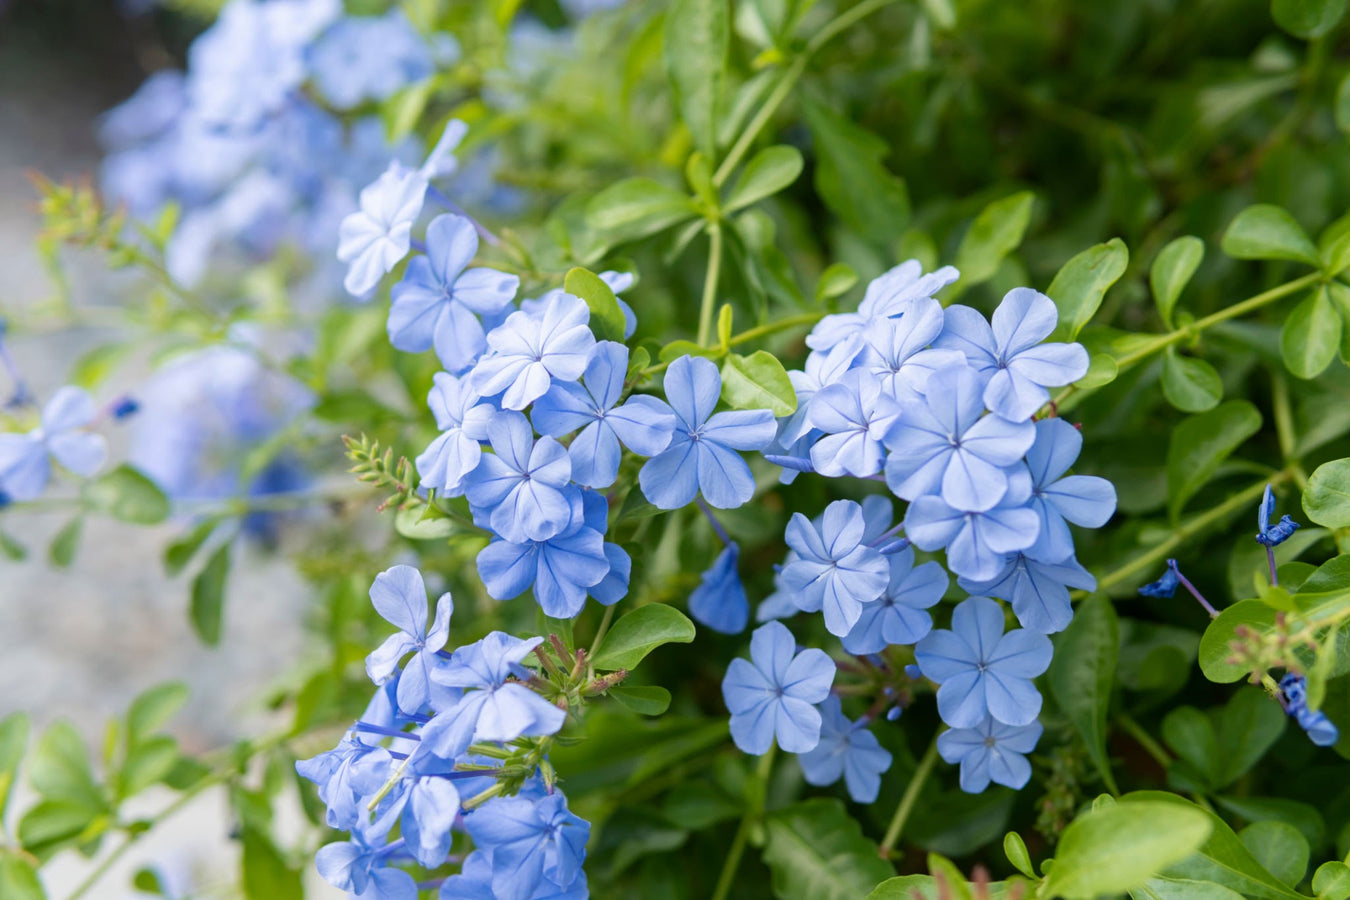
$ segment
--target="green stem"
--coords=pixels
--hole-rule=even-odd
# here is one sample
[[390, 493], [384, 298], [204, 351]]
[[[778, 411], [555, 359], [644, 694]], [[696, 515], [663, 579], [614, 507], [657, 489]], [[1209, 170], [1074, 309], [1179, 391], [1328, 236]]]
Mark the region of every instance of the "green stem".
[[888, 826], [879, 849], [880, 856], [884, 859], [889, 858], [917, 801], [918, 797], [932, 770], [938, 755], [937, 741], [935, 737], [918, 766], [904, 793]]
[[761, 758], [755, 774], [755, 791], [740, 822], [711, 900], [725, 900], [728, 896], [749, 836], [750, 827], [763, 813], [768, 781], [777, 747], [775, 743]]
[[789, 95], [804, 72], [811, 57], [833, 38], [856, 22], [897, 0], [865, 0], [828, 22], [808, 43], [802, 52], [784, 72], [774, 89], [732, 147], [713, 175], [713, 186], [721, 188], [760, 133]]
[[606, 607], [601, 621], [587, 655], [588, 660], [593, 658], [607, 632], [614, 616], [614, 612], [617, 604], [613, 604]]
[[1130, 716], [1122, 711], [1116, 715], [1115, 720], [1116, 724], [1136, 741], [1164, 770], [1170, 766], [1172, 759], [1169, 753]]
[[1179, 546], [1187, 540], [1242, 508], [1258, 501], [1264, 491], [1266, 484], [1277, 485], [1293, 477], [1290, 468], [1278, 472], [1233, 496], [1221, 504], [1191, 519], [1176, 529], [1170, 537], [1157, 546], [1104, 576], [1098, 582], [1098, 591], [1104, 591], [1165, 559]]
[[697, 342], [700, 346], [707, 346], [711, 338], [717, 286], [719, 278], [722, 252], [722, 228], [720, 222], [711, 222], [708, 227], [710, 238], [709, 257], [700, 308]]
[[[778, 333], [818, 322], [826, 314], [822, 312], [801, 314], [749, 329], [732, 337], [728, 343], [729, 348]], [[670, 362], [662, 362], [643, 369], [640, 377], [645, 378], [665, 371], [669, 366]], [[720, 358], [721, 352], [714, 354], [709, 358]]]

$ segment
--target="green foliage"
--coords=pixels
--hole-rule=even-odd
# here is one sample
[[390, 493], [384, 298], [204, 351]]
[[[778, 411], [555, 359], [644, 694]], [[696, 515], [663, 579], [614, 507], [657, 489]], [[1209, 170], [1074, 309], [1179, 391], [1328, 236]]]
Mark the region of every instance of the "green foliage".
[[1101, 777], [1113, 794], [1118, 792], [1106, 748], [1106, 729], [1116, 671], [1120, 641], [1118, 620], [1110, 600], [1102, 594], [1095, 594], [1078, 607], [1074, 619], [1056, 641], [1055, 653], [1046, 679], [1057, 704], [1076, 729]]
[[848, 815], [843, 805], [837, 800], [814, 799], [774, 812], [765, 819], [766, 840], [764, 858], [772, 873], [775, 894], [785, 900], [853, 900], [867, 893], [881, 880], [893, 874], [892, 866], [878, 857], [875, 845], [863, 837], [858, 823]]
[[592, 665], [601, 670], [633, 669], [654, 649], [668, 643], [690, 643], [695, 637], [695, 627], [687, 617], [674, 608], [661, 604], [650, 604], [633, 610], [619, 618], [604, 637], [591, 660]]
[[154, 525], [166, 519], [170, 511], [169, 501], [159, 487], [137, 470], [125, 464], [116, 468], [89, 484], [85, 490], [85, 501], [92, 508], [123, 522], [140, 525]]

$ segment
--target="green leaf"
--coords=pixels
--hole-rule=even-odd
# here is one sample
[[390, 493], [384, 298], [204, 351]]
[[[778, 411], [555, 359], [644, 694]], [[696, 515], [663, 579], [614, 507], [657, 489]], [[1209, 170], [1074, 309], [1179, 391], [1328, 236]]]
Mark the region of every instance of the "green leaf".
[[[1178, 759], [1169, 769], [1169, 779], [1180, 786], [1209, 793], [1215, 786], [1222, 766], [1217, 737], [1208, 716], [1193, 707], [1186, 706], [1173, 709], [1163, 718], [1162, 735], [1165, 742], [1177, 754]], [[1197, 779], [1198, 784], [1190, 784]]]
[[1120, 643], [1118, 618], [1110, 601], [1104, 594], [1094, 594], [1081, 604], [1069, 626], [1055, 641], [1055, 652], [1047, 677], [1051, 691], [1061, 709], [1081, 736], [1093, 761], [1109, 790], [1116, 794], [1117, 789], [1106, 748], [1106, 726]]
[[1217, 371], [1205, 360], [1182, 356], [1169, 347], [1164, 357], [1161, 381], [1164, 397], [1176, 408], [1184, 412], [1195, 413], [1208, 411], [1218, 404], [1223, 394], [1223, 384]]
[[772, 813], [765, 819], [766, 841], [763, 857], [771, 872], [774, 895], [782, 900], [856, 900], [867, 895], [879, 882], [894, 875], [893, 867], [878, 856], [876, 845], [864, 837], [857, 821], [850, 817], [839, 800], [822, 798], [809, 800]]
[[97, 346], [84, 354], [77, 360], [72, 370], [70, 382], [86, 389], [92, 389], [102, 382], [111, 372], [129, 353], [133, 345], [129, 343], [111, 343]]
[[1030, 221], [1035, 195], [1029, 191], [1023, 191], [990, 203], [976, 217], [963, 236], [957, 251], [955, 264], [962, 277], [955, 287], [962, 291], [992, 278], [1007, 255], [1020, 244]]
[[227, 543], [214, 552], [205, 566], [193, 579], [190, 604], [190, 620], [197, 635], [207, 646], [215, 646], [220, 641], [224, 594], [230, 563], [230, 547]]
[[45, 799], [78, 805], [97, 810], [104, 807], [103, 793], [93, 776], [84, 742], [72, 724], [66, 721], [58, 721], [47, 728], [34, 747], [28, 762], [28, 775], [30, 783]]
[[1251, 689], [1238, 689], [1228, 701], [1219, 717], [1217, 741], [1220, 748], [1217, 787], [1224, 787], [1237, 781], [1257, 764], [1284, 732], [1287, 718], [1282, 709], [1262, 691]]
[[638, 608], [620, 617], [606, 635], [592, 659], [593, 666], [600, 670], [634, 669], [648, 653], [659, 646], [670, 642], [691, 643], [696, 633], [694, 625], [685, 615], [672, 607], [661, 603], [653, 603]]
[[190, 532], [171, 543], [165, 550], [163, 559], [165, 571], [169, 576], [174, 577], [180, 574], [220, 523], [220, 518], [212, 517], [197, 524]]
[[1189, 856], [1202, 846], [1213, 830], [1202, 810], [1164, 803], [1135, 802], [1093, 810], [1071, 822], [1061, 837], [1054, 863], [1044, 882], [1043, 891], [1046, 896], [1060, 896], [1073, 900], [1083, 900], [1131, 890]]
[[83, 516], [76, 516], [64, 525], [53, 539], [48, 549], [49, 562], [56, 568], [66, 568], [71, 564], [78, 549], [82, 532]]
[[1021, 836], [1016, 832], [1009, 832], [1004, 836], [1003, 848], [1008, 861], [1020, 872], [1030, 878], [1034, 879], [1038, 878], [1025, 843]]
[[1219, 615], [1209, 623], [1201, 639], [1198, 660], [1202, 672], [1208, 679], [1217, 683], [1231, 683], [1243, 678], [1249, 673], [1246, 667], [1228, 662], [1232, 654], [1231, 644], [1235, 638], [1235, 629], [1240, 625], [1259, 632], [1268, 632], [1274, 625], [1277, 610], [1259, 600], [1251, 599], [1241, 601], [1221, 611]]
[[804, 166], [804, 162], [799, 150], [789, 145], [776, 145], [761, 150], [747, 162], [725, 202], [725, 212], [730, 213], [750, 205], [782, 190], [793, 183], [799, 176]]
[[716, 129], [725, 80], [730, 33], [730, 13], [728, 0], [674, 0], [666, 15], [664, 30], [665, 63], [674, 98], [682, 119], [693, 135], [696, 144], [709, 159], [716, 156]]
[[1312, 887], [1319, 900], [1347, 900], [1350, 896], [1350, 866], [1343, 862], [1337, 861], [1332, 861], [1322, 864], [1316, 871], [1312, 880]]
[[41, 802], [27, 810], [19, 824], [18, 835], [21, 843], [27, 851], [41, 856], [47, 854], [61, 845], [70, 842], [99, 829], [99, 820], [106, 821], [106, 814], [97, 808], [65, 801], [49, 801]]
[[627, 242], [661, 231], [694, 215], [697, 210], [688, 196], [652, 178], [638, 177], [620, 181], [602, 190], [589, 201], [586, 208], [586, 222], [593, 228], [620, 236]]
[[1099, 244], [1072, 257], [1058, 272], [1046, 292], [1055, 302], [1059, 312], [1059, 323], [1049, 339], [1053, 341], [1073, 340], [1095, 314], [1102, 302], [1105, 293], [1121, 276], [1127, 267], [1129, 255], [1126, 245], [1116, 237], [1107, 243]]
[[1084, 376], [1075, 382], [1075, 386], [1082, 390], [1088, 390], [1103, 386], [1110, 383], [1116, 379], [1119, 373], [1119, 365], [1116, 359], [1108, 353], [1093, 353], [1090, 357], [1089, 367]]
[[1168, 449], [1167, 461], [1168, 509], [1172, 520], [1176, 519], [1187, 502], [1214, 474], [1222, 462], [1245, 441], [1260, 429], [1262, 418], [1255, 406], [1246, 400], [1233, 400], [1205, 413], [1188, 418], [1174, 430]]
[[0, 852], [0, 896], [8, 900], [46, 900], [46, 896], [33, 865], [21, 856], [5, 852]]
[[434, 507], [411, 506], [397, 511], [394, 521], [395, 530], [398, 534], [411, 540], [442, 541], [451, 536], [455, 530], [454, 521], [447, 516], [435, 514], [427, 515]]
[[623, 706], [643, 715], [654, 716], [663, 714], [669, 707], [672, 694], [666, 689], [659, 686], [627, 686], [621, 685], [610, 690], [608, 694]]
[[93, 508], [124, 522], [149, 525], [161, 522], [169, 516], [170, 506], [168, 499], [155, 483], [131, 466], [123, 464], [85, 487], [85, 500]]
[[1324, 228], [1318, 238], [1318, 247], [1319, 257], [1324, 261], [1324, 273], [1333, 276], [1339, 274], [1350, 266], [1350, 213], [1347, 213]]
[[815, 300], [819, 304], [843, 295], [857, 283], [858, 275], [853, 268], [843, 263], [833, 263], [823, 271], [817, 284], [815, 295]]
[[1286, 823], [1275, 821], [1263, 821], [1251, 824], [1239, 832], [1238, 837], [1256, 860], [1273, 875], [1292, 888], [1304, 879], [1310, 856], [1310, 849], [1307, 841], [1297, 829]]
[[1335, 530], [1350, 526], [1350, 457], [1323, 463], [1314, 471], [1302, 496], [1303, 510], [1311, 521]]
[[771, 353], [760, 349], [746, 358], [737, 354], [730, 354], [722, 368], [722, 397], [732, 408], [741, 410], [770, 409], [776, 418], [790, 415], [796, 410], [797, 402], [796, 392], [781, 362]]
[[300, 868], [290, 867], [267, 835], [258, 829], [246, 826], [242, 830], [242, 882], [244, 896], [249, 900], [300, 900], [304, 895]]
[[1336, 357], [1341, 344], [1342, 330], [1342, 318], [1331, 300], [1327, 288], [1323, 286], [1316, 289], [1290, 312], [1281, 331], [1281, 352], [1286, 368], [1298, 378], [1309, 379], [1321, 374]]
[[887, 245], [909, 225], [910, 203], [904, 183], [881, 163], [891, 149], [885, 141], [820, 103], [804, 99], [805, 118], [815, 143], [816, 163], [814, 177], [816, 190], [827, 207], [841, 218], [846, 227], [878, 245]]
[[1191, 856], [1168, 868], [1167, 875], [1174, 878], [1214, 882], [1248, 897], [1259, 897], [1268, 900], [1297, 900], [1304, 896], [1291, 890], [1270, 873], [1255, 859], [1225, 822], [1216, 815], [1201, 810], [1183, 797], [1162, 791], [1136, 791], [1121, 797], [1121, 807], [1145, 804], [1151, 807], [1163, 804], [1200, 812], [1208, 818], [1212, 830], [1202, 846]]
[[597, 339], [624, 342], [625, 317], [611, 288], [598, 276], [586, 269], [577, 267], [570, 270], [564, 278], [564, 291], [585, 301], [590, 313], [590, 327]]
[[29, 718], [26, 712], [13, 712], [0, 721], [0, 821], [3, 821], [9, 795], [27, 746], [29, 727]]
[[1304, 39], [1316, 38], [1325, 35], [1339, 23], [1345, 12], [1347, 4], [1346, 0], [1272, 0], [1271, 13], [1276, 23], [1287, 32]]
[[1150, 271], [1150, 285], [1160, 316], [1169, 329], [1174, 328], [1173, 311], [1180, 296], [1202, 261], [1205, 250], [1204, 243], [1200, 238], [1186, 234], [1167, 243], [1155, 258]]
[[1235, 217], [1222, 238], [1221, 247], [1228, 256], [1241, 259], [1272, 260], [1276, 259], [1297, 261], [1316, 266], [1320, 263], [1315, 245], [1294, 218], [1283, 208], [1270, 204], [1259, 204], [1247, 208]]
[[159, 731], [187, 702], [190, 696], [189, 688], [183, 682], [167, 682], [148, 689], [133, 700], [128, 710], [126, 718], [127, 742], [133, 745]]
[[1350, 74], [1346, 74], [1340, 81], [1337, 88], [1334, 107], [1334, 117], [1337, 127], [1343, 132], [1350, 132]]
[[170, 736], [161, 735], [137, 742], [133, 745], [117, 775], [118, 796], [124, 798], [133, 796], [167, 777], [173, 770], [179, 758], [177, 742]]
[[1160, 877], [1147, 880], [1144, 885], [1128, 892], [1133, 900], [1243, 900], [1242, 895], [1214, 882]]

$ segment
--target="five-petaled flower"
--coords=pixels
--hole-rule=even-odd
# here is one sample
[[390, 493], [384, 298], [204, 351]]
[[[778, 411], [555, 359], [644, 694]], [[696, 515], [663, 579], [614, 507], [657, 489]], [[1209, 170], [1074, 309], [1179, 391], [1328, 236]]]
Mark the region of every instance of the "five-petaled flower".
[[835, 664], [824, 651], [812, 647], [797, 653], [792, 633], [782, 623], [774, 621], [757, 628], [752, 634], [750, 651], [752, 662], [739, 658], [731, 661], [722, 684], [724, 700], [731, 715], [730, 728], [734, 743], [744, 752], [759, 755], [766, 753], [775, 740], [786, 752], [803, 753], [815, 747], [820, 739], [821, 715], [815, 706], [827, 697], [836, 672]]

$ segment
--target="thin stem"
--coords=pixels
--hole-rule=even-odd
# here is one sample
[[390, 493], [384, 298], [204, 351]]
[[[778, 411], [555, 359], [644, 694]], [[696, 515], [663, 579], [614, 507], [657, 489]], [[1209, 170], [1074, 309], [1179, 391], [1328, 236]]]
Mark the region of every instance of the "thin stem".
[[1204, 513], [1193, 518], [1175, 530], [1167, 540], [1099, 579], [1097, 589], [1103, 591], [1119, 583], [1169, 557], [1178, 546], [1227, 516], [1258, 500], [1264, 492], [1267, 483], [1274, 485], [1283, 483], [1293, 476], [1287, 468], [1271, 476], [1233, 496], [1223, 503]]
[[1182, 574], [1173, 561], [1171, 568], [1182, 585], [1202, 606], [1212, 619], [1217, 617], [1219, 613], [1187, 578]]
[[587, 655], [588, 659], [593, 658], [607, 632], [615, 613], [616, 603], [605, 607], [601, 622], [597, 630], [589, 651]]
[[701, 495], [696, 497], [696, 503], [710, 523], [714, 531], [722, 542], [724, 546], [730, 546], [732, 542], [728, 534], [722, 525], [717, 519], [708, 505]]
[[879, 849], [879, 855], [884, 859], [889, 858], [902, 833], [904, 826], [916, 803], [919, 795], [931, 772], [938, 756], [936, 735], [914, 773], [888, 826]]
[[763, 814], [767, 785], [777, 747], [774, 743], [761, 758], [754, 777], [758, 788], [741, 820], [718, 880], [712, 900], [725, 900], [728, 896], [749, 836], [751, 825]]
[[710, 238], [709, 257], [701, 301], [697, 341], [700, 346], [707, 346], [711, 337], [717, 286], [719, 280], [722, 251], [722, 230], [720, 222], [711, 222], [708, 227]]
[[1277, 569], [1274, 551], [1274, 547], [1267, 546], [1266, 551], [1270, 577], [1271, 586], [1278, 586]]
[[[728, 347], [733, 347], [780, 332], [807, 325], [813, 325], [823, 317], [826, 313], [806, 313], [752, 328], [733, 336], [728, 342]], [[645, 368], [640, 375], [645, 378], [652, 375], [659, 374], [667, 369], [670, 363], [662, 362]]]
[[1115, 718], [1116, 724], [1136, 741], [1163, 769], [1167, 769], [1173, 761], [1169, 753], [1130, 716], [1124, 712], [1119, 712]]

